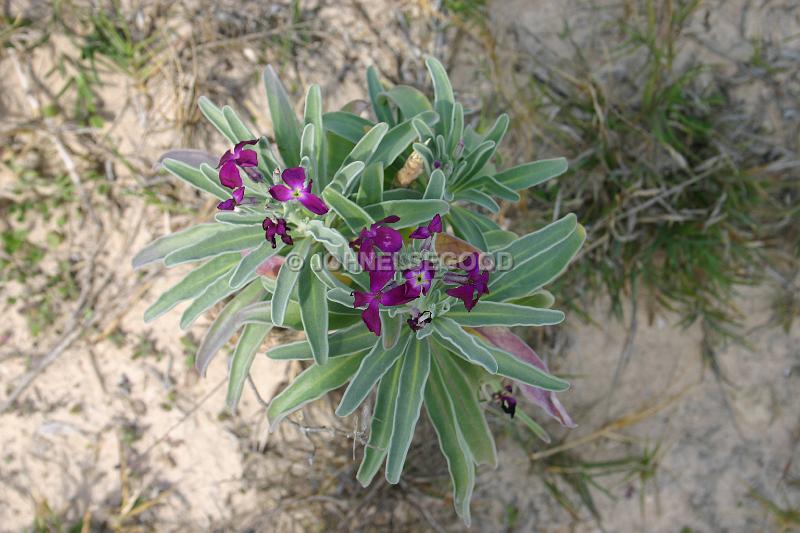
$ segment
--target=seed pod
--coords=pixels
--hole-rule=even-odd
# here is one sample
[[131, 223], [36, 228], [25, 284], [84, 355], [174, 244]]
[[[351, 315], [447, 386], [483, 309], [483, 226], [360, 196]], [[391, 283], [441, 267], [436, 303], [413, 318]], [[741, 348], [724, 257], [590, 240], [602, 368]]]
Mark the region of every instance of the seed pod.
[[422, 173], [424, 166], [424, 161], [422, 156], [416, 151], [413, 151], [397, 175], [397, 181], [401, 186], [406, 186], [413, 182]]

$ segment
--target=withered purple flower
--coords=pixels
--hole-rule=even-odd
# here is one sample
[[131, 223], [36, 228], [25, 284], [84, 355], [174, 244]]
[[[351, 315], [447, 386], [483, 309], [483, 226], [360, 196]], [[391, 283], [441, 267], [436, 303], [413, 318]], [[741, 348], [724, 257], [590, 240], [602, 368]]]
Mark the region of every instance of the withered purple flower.
[[301, 167], [286, 168], [280, 176], [285, 184], [280, 184], [270, 187], [269, 192], [274, 199], [280, 202], [284, 202], [296, 200], [300, 202], [304, 207], [313, 213], [319, 215], [325, 215], [329, 210], [323, 200], [317, 196], [311, 193], [312, 183], [313, 180], [306, 180], [305, 168]]
[[502, 391], [494, 393], [493, 398], [500, 403], [501, 409], [513, 419], [514, 417], [517, 403], [516, 399], [512, 396], [513, 389], [511, 385], [506, 385]]
[[424, 328], [428, 324], [432, 321], [432, 316], [430, 311], [421, 312], [415, 306], [411, 311], [411, 317], [405, 321], [413, 331], [418, 331]]
[[447, 294], [463, 301], [464, 305], [469, 313], [482, 295], [489, 293], [488, 282], [489, 284], [489, 274], [487, 270], [482, 270], [480, 263], [480, 254], [473, 252], [459, 263], [459, 268], [463, 270], [463, 273], [448, 272], [444, 274], [443, 279], [445, 283], [457, 284], [459, 286], [451, 288], [446, 291]]
[[397, 216], [391, 215], [373, 224], [369, 227], [361, 230], [358, 237], [350, 243], [350, 247], [358, 252], [358, 262], [362, 267], [371, 269], [375, 267], [376, 254], [374, 248], [376, 247], [381, 251], [387, 253], [394, 253], [400, 250], [403, 245], [402, 235], [396, 230], [385, 225], [401, 220]]
[[361, 316], [367, 328], [377, 336], [381, 335], [380, 306], [394, 306], [403, 305], [415, 299], [418, 295], [409, 292], [406, 284], [392, 286], [391, 282], [395, 273], [394, 267], [387, 261], [382, 267], [369, 271], [370, 287], [370, 292], [355, 291], [351, 294], [354, 296], [354, 308], [366, 307]]
[[270, 242], [273, 248], [276, 248], [276, 237], [280, 237], [283, 243], [287, 245], [293, 245], [293, 240], [289, 233], [290, 229], [285, 219], [281, 218], [278, 218], [274, 221], [267, 216], [262, 223], [262, 227], [265, 231], [266, 240]]

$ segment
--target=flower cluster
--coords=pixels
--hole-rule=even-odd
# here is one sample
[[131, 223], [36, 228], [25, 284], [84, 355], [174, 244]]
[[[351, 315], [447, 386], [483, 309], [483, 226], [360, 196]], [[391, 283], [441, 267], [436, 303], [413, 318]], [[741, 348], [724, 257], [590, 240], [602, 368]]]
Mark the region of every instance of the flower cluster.
[[[256, 151], [244, 148], [258, 143], [257, 139], [238, 142], [233, 149], [225, 152], [218, 163], [219, 179], [222, 186], [232, 190], [232, 197], [217, 204], [218, 210], [229, 211], [244, 203], [245, 189], [240, 170], [245, 172], [253, 181], [260, 182], [264, 177], [254, 168], [258, 166], [258, 155]], [[307, 179], [304, 167], [285, 168], [280, 175], [283, 183], [274, 185], [269, 188], [269, 195], [280, 204], [296, 201], [313, 214], [325, 215], [329, 210], [323, 200], [311, 192], [313, 180]], [[276, 239], [278, 236], [285, 245], [293, 245], [293, 239], [289, 232], [291, 228], [285, 218], [267, 216], [262, 223], [266, 240], [271, 243], [273, 248], [277, 247]]]
[[[479, 253], [474, 252], [462, 259], [457, 266], [457, 270], [447, 270], [437, 279], [437, 266], [429, 260], [422, 260], [416, 266], [403, 270], [401, 282], [395, 281], [396, 271], [393, 255], [403, 248], [403, 237], [401, 233], [388, 225], [399, 221], [399, 217], [392, 215], [374, 223], [360, 231], [358, 237], [350, 243], [350, 247], [357, 252], [358, 262], [369, 273], [369, 291], [352, 291], [354, 309], [365, 307], [361, 316], [368, 329], [379, 337], [381, 333], [380, 308], [404, 305], [429, 295], [436, 281], [456, 286], [445, 289], [446, 295], [462, 300], [468, 312], [474, 307], [481, 295], [488, 293], [489, 271], [481, 269]], [[441, 217], [437, 213], [428, 224], [418, 227], [409, 235], [410, 239], [423, 240], [422, 251], [428, 251], [432, 245], [435, 235], [443, 231]], [[433, 313], [429, 310], [422, 311], [414, 305], [409, 311], [411, 317], [405, 321], [413, 331], [419, 331], [432, 321]]]

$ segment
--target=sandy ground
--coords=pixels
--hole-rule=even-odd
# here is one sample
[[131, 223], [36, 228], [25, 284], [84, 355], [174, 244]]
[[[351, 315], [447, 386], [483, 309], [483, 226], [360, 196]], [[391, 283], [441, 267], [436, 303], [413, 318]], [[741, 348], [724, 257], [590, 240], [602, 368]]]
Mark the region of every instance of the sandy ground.
[[[214, 360], [205, 379], [199, 378], [186, 362], [191, 340], [200, 338], [210, 318], [199, 319], [186, 338], [177, 325], [181, 307], [150, 325], [142, 324], [142, 313], [159, 292], [179, 280], [182, 272], [151, 269], [138, 278], [128, 267], [135, 250], [158, 235], [209, 215], [210, 207], [181, 186], [192, 214], [168, 216], [136, 194], [126, 196], [124, 206], [98, 210], [107, 232], [96, 276], [111, 275], [99, 321], [38, 377], [13, 409], [0, 415], [0, 532], [27, 529], [46, 507], [73, 520], [88, 512], [97, 520], [161, 531], [213, 530], [246, 525], [248, 516], [278, 507], [275, 495], [253, 480], [253, 472], [283, 464], [265, 432], [263, 408], [248, 388], [235, 418], [224, 412], [225, 360]], [[586, 461], [613, 460], [657, 447], [655, 476], [646, 483], [618, 475], [603, 480], [609, 495], [594, 491], [603, 522], [597, 523], [585, 508], [571, 516], [553, 499], [536, 473], [542, 462], [534, 460], [549, 448], [537, 442], [523, 446], [505, 432], [498, 432], [501, 462], [497, 471], [482, 470], [473, 506], [475, 531], [762, 531], [778, 527], [754, 492], [784, 507], [799, 505], [797, 453], [800, 417], [795, 401], [800, 391], [800, 334], [759, 327], [769, 318], [765, 289], [751, 287], [736, 300], [745, 315], [751, 349], [733, 345], [717, 353], [726, 381], [720, 384], [702, 364], [699, 329], [679, 329], [676, 315], [660, 315], [651, 324], [641, 311], [629, 361], [609, 396], [618, 360], [628, 337], [627, 326], [613, 321], [602, 326], [582, 324], [576, 316], [567, 320], [558, 354], [544, 350], [556, 372], [571, 378], [574, 387], [562, 397], [580, 427], [565, 437], [565, 446]], [[322, 2], [318, 14], [334, 37], [299, 51], [285, 74], [294, 95], [307, 83], [320, 83], [330, 110], [363, 95], [362, 68], [376, 62], [387, 77], [422, 83], [421, 55], [442, 47], [423, 23], [426, 3], [404, 4], [411, 25], [379, 3], [364, 3], [362, 10]], [[142, 94], [121, 76], [111, 76], [103, 90], [113, 118], [106, 130], [122, 153], [150, 165], [164, 149], [191, 144], [219, 151], [225, 144], [205, 129], [187, 133], [174, 127], [186, 101], [175, 87], [209, 82], [201, 74], [184, 72], [182, 78], [165, 76], [148, 88], [149, 106], [126, 105]], [[499, 35], [518, 36], [515, 45], [530, 54], [543, 41], [558, 52], [556, 21], [569, 9], [558, 2], [495, 2], [491, 21]], [[12, 334], [3, 337], [0, 377], [6, 394], [27, 368], [32, 350], [44, 354], [51, 339], [30, 339], [19, 307], [2, 308]], [[259, 129], [270, 129], [262, 88], [245, 73], [257, 70], [261, 57], [244, 47], [228, 73], [230, 85], [213, 86], [223, 104], [228, 90], [255, 118]], [[723, 9], [712, 9], [713, 35], [697, 32], [735, 56], [750, 52], [725, 29], [738, 27], [741, 2], [728, 2]], [[252, 371], [260, 393], [267, 399], [295, 368], [259, 356]], [[481, 56], [454, 58], [455, 87], [474, 100], [482, 85], [473, 78]], [[765, 7], [748, 23], [781, 39], [797, 28], [797, 18], [779, 16]], [[2, 61], [0, 71], [5, 82], [2, 104], [26, 114], [26, 103], [10, 63]], [[288, 518], [250, 522], [256, 530], [277, 531], [320, 529]], [[447, 531], [463, 530], [445, 501], [436, 521]], [[49, 67], [46, 55], [34, 56], [33, 70], [41, 74]], [[355, 463], [345, 452], [340, 457], [342, 475], [350, 474]], [[139, 178], [119, 168], [120, 186], [127, 187]], [[323, 466], [295, 464], [299, 472], [313, 477]], [[351, 444], [340, 436], [322, 437], [346, 450]], [[606, 317], [608, 308], [601, 301], [592, 309], [592, 316]], [[9, 283], [2, 292], [17, 296], [26, 288]], [[15, 177], [4, 173], [0, 185], [7, 191]], [[137, 503], [150, 501], [154, 505], [134, 515]], [[193, 29], [184, 23], [175, 29], [180, 36]], [[63, 248], [80, 248], [80, 236]], [[556, 437], [564, 436], [559, 427], [547, 425]]]

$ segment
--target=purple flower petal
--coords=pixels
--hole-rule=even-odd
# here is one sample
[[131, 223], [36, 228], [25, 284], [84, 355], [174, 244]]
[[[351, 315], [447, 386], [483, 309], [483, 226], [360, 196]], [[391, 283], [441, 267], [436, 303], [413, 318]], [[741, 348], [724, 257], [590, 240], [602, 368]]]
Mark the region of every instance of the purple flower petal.
[[396, 215], [389, 215], [377, 223], [382, 224], [384, 224], [395, 223], [399, 221], [400, 217]]
[[470, 285], [461, 285], [461, 286], [453, 288], [447, 290], [446, 293], [451, 296], [461, 300], [468, 312], [473, 308], [477, 300], [473, 299], [474, 288]]
[[233, 155], [230, 149], [223, 154], [218, 163], [217, 168], [219, 168], [228, 161], [235, 157]]
[[292, 167], [284, 170], [281, 175], [284, 182], [293, 189], [300, 189], [303, 187], [306, 180], [305, 169], [302, 167]]
[[431, 236], [431, 234], [427, 227], [423, 226], [420, 226], [413, 231], [409, 236], [412, 239], [425, 239]]
[[384, 265], [379, 264], [375, 270], [369, 270], [370, 290], [372, 293], [376, 293], [383, 289], [389, 281], [393, 278], [395, 273], [393, 268], [388, 268]]
[[381, 226], [376, 229], [376, 235], [373, 241], [374, 245], [384, 252], [393, 253], [398, 251], [402, 248], [403, 242], [402, 236], [396, 229]]
[[258, 165], [258, 160], [256, 151], [251, 150], [243, 150], [237, 159], [238, 165], [242, 167], [254, 167]]
[[242, 186], [243, 182], [239, 170], [234, 161], [229, 159], [221, 166], [219, 174], [220, 183], [227, 188], [234, 189]]
[[442, 223], [441, 216], [438, 214], [433, 217], [427, 228], [430, 233], [438, 233], [442, 232]]
[[285, 202], [292, 199], [293, 195], [292, 190], [284, 185], [279, 184], [274, 186], [270, 187], [269, 192], [272, 197], [276, 200], [280, 202]]
[[259, 141], [256, 139], [251, 139], [253, 140], [249, 140], [241, 141], [235, 145], [234, 149], [234, 153], [238, 156], [242, 151], [245, 145], [246, 146], [253, 145], [257, 143]]
[[372, 294], [360, 291], [353, 291], [354, 300], [353, 307], [358, 308], [362, 307], [368, 304], [374, 299]]
[[[544, 371], [549, 372], [547, 365], [539, 357], [531, 347], [507, 328], [501, 327], [480, 327], [475, 330], [495, 346]], [[555, 393], [520, 383], [520, 387], [523, 394], [528, 400], [544, 409], [546, 413], [555, 419], [562, 425], [569, 428], [577, 427], [563, 406], [557, 398]]]
[[232, 196], [236, 203], [236, 204], [240, 204], [243, 200], [245, 191], [244, 187], [239, 187], [233, 191]]
[[329, 210], [323, 200], [317, 196], [309, 192], [303, 192], [298, 198], [299, 202], [310, 211], [318, 215], [325, 215]]
[[403, 284], [389, 290], [381, 294], [380, 303], [385, 306], [394, 306], [403, 305], [415, 299], [419, 296], [419, 292], [409, 291], [407, 284]]
[[381, 323], [379, 309], [379, 305], [377, 301], [372, 301], [362, 313], [361, 316], [368, 329], [377, 336], [380, 336], [381, 332]]
[[220, 210], [229, 211], [234, 210], [236, 204], [234, 199], [232, 197], [231, 199], [225, 200], [219, 203], [218, 202], [217, 209]]

